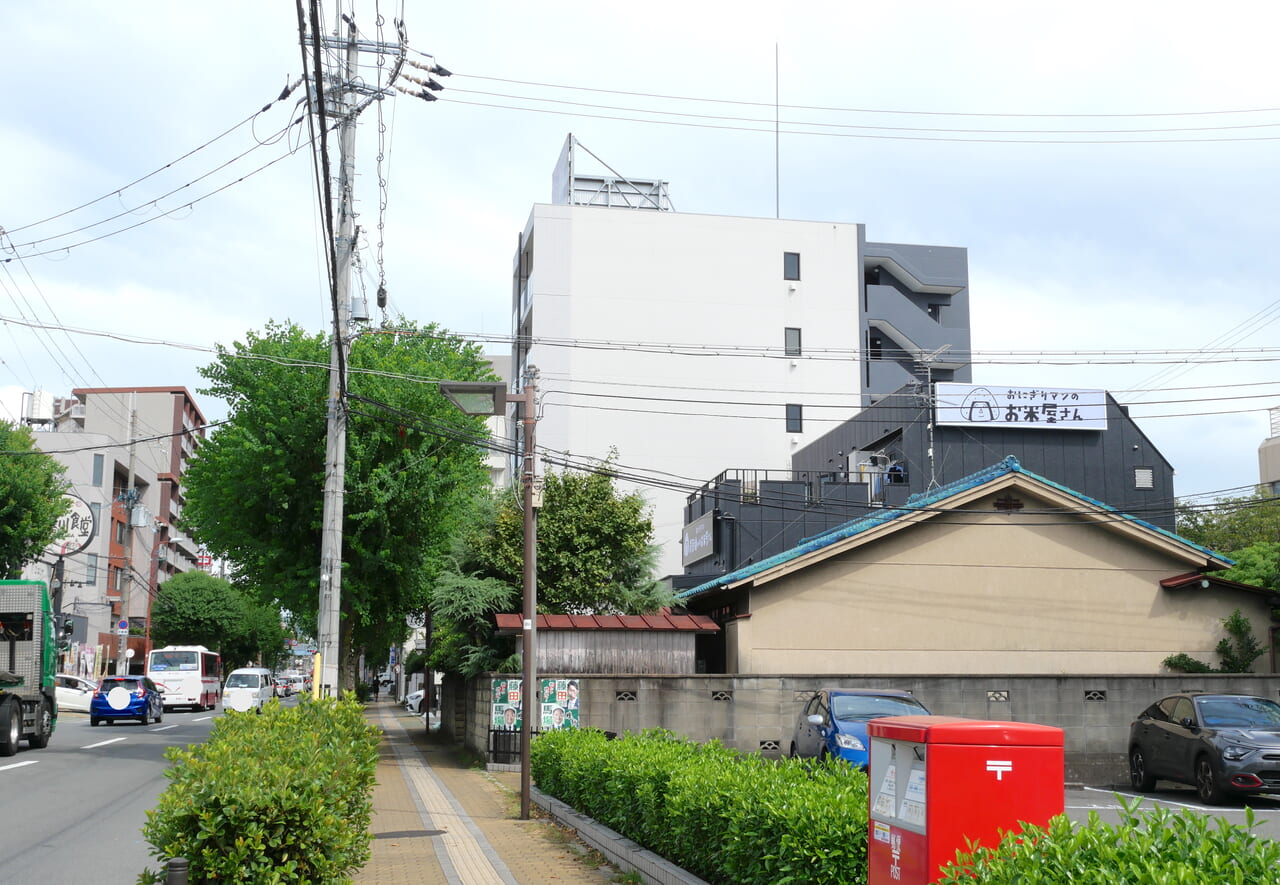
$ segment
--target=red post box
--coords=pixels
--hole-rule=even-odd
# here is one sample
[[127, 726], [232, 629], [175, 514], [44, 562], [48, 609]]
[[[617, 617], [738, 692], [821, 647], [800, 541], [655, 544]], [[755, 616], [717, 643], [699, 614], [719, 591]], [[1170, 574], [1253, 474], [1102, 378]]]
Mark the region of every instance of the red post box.
[[1020, 822], [1042, 825], [1064, 810], [1064, 733], [1060, 728], [1028, 723], [975, 720], [941, 716], [907, 716], [878, 719], [869, 722], [869, 782], [868, 885], [923, 885], [937, 881], [941, 867], [973, 841], [991, 847], [998, 843], [1001, 833], [1019, 829]]

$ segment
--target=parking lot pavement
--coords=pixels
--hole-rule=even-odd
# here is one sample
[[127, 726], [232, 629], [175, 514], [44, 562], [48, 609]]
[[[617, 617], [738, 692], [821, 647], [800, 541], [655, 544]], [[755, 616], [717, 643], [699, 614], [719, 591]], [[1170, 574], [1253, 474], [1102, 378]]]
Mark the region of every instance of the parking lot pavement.
[[1104, 821], [1113, 824], [1120, 822], [1121, 798], [1127, 804], [1137, 799], [1142, 799], [1141, 810], [1163, 807], [1175, 812], [1188, 809], [1213, 817], [1221, 817], [1241, 826], [1246, 824], [1246, 807], [1253, 809], [1258, 835], [1274, 839], [1280, 838], [1280, 796], [1257, 796], [1244, 800], [1230, 800], [1219, 806], [1208, 806], [1201, 802], [1191, 788], [1164, 785], [1151, 793], [1138, 793], [1127, 787], [1104, 788], [1100, 787], [1067, 788], [1065, 795], [1065, 812], [1073, 821], [1085, 821], [1093, 811]]

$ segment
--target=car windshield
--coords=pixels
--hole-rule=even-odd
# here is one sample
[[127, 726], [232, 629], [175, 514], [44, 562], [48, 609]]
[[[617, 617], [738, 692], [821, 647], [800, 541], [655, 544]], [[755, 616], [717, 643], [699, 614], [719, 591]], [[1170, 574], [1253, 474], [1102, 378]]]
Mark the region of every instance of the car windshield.
[[1264, 698], [1248, 697], [1206, 697], [1195, 700], [1201, 722], [1208, 727], [1260, 727], [1273, 728], [1280, 727], [1280, 704]]
[[260, 684], [258, 674], [239, 674], [233, 673], [228, 679], [226, 683], [226, 688], [258, 688]]
[[912, 698], [869, 695], [833, 695], [831, 699], [834, 719], [845, 721], [854, 721], [891, 716], [921, 714], [925, 712], [921, 704]]
[[182, 670], [189, 670], [193, 671], [198, 669], [197, 651], [158, 651], [152, 653], [151, 664], [151, 669], [155, 671]]

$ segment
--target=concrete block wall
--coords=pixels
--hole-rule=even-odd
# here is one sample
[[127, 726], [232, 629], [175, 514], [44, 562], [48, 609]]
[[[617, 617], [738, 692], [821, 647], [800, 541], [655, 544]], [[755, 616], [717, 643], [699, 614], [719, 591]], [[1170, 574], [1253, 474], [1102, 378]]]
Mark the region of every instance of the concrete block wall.
[[[918, 675], [897, 678], [817, 675], [741, 676], [719, 674], [670, 676], [541, 674], [550, 677], [579, 680], [581, 725], [621, 733], [663, 728], [697, 741], [717, 740], [740, 751], [776, 756], [787, 753], [794, 721], [805, 700], [816, 689], [830, 687], [908, 689], [935, 714], [987, 720], [1033, 722], [1065, 729], [1067, 782], [1103, 786], [1127, 783], [1127, 742], [1129, 726], [1138, 713], [1163, 696], [1183, 689], [1253, 694], [1280, 701], [1280, 675], [1187, 674], [1080, 676], [998, 675], [976, 676]], [[466, 728], [460, 739], [480, 754], [487, 748], [490, 676], [475, 679], [455, 695], [447, 692], [442, 702], [453, 702]]]

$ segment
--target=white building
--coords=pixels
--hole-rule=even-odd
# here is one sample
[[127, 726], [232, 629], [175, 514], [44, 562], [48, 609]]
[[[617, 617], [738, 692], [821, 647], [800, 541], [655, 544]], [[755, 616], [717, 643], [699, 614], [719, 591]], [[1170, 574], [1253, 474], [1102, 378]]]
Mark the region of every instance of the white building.
[[727, 468], [789, 471], [791, 453], [855, 413], [863, 403], [923, 377], [925, 357], [933, 380], [968, 380], [967, 260], [963, 249], [867, 243], [861, 224], [701, 215], [672, 211], [666, 182], [579, 174], [571, 135], [553, 177], [553, 203], [533, 206], [513, 262], [513, 382], [519, 389], [529, 365], [538, 369], [538, 447], [558, 470], [563, 461], [579, 465], [615, 455], [621, 486], [640, 488], [652, 504], [656, 540], [662, 548], [661, 574], [680, 573], [683, 506], [693, 491]]

